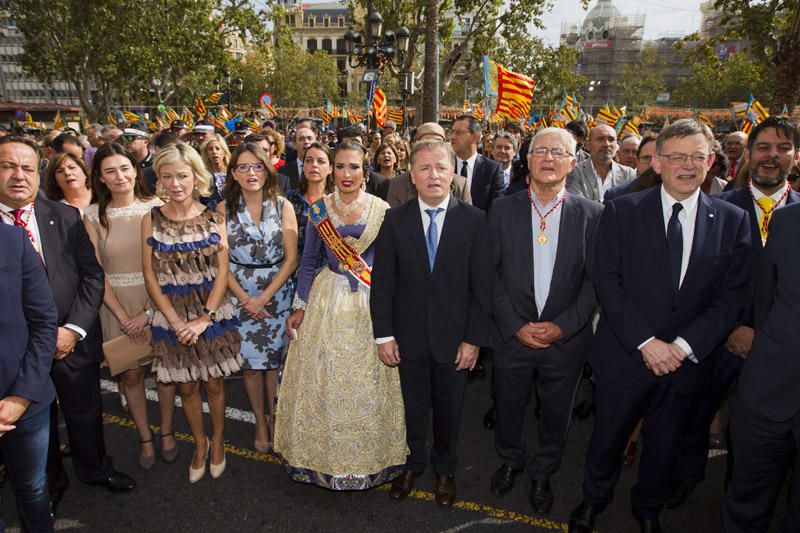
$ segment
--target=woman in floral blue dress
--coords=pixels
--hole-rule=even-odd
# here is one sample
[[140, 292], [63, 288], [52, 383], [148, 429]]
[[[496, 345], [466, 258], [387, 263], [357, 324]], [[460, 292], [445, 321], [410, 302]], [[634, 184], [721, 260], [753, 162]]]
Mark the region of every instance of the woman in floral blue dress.
[[297, 224], [293, 207], [279, 192], [277, 177], [265, 151], [256, 144], [246, 143], [238, 146], [231, 158], [223, 191], [224, 202], [218, 209], [226, 214], [231, 274], [228, 278], [228, 288], [235, 297], [240, 308], [241, 353], [244, 360], [244, 384], [256, 422], [254, 445], [257, 451], [264, 453], [271, 447], [271, 416], [265, 416], [264, 391], [266, 387], [268, 405], [273, 406], [278, 372], [282, 364], [288, 341], [285, 322], [289, 314], [293, 295], [293, 283], [291, 277], [297, 267]]

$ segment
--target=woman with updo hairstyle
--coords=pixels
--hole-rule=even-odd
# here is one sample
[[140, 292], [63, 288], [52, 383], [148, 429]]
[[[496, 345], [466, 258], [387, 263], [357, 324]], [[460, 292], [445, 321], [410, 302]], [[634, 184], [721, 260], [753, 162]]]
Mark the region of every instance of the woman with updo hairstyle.
[[[102, 307], [99, 312], [104, 342], [126, 335], [135, 343], [148, 343], [147, 336], [152, 307], [145, 285], [142, 269], [141, 227], [143, 218], [155, 207], [163, 205], [161, 200], [149, 194], [135, 159], [121, 144], [109, 143], [98, 148], [93, 158], [92, 179], [95, 201], [85, 209], [84, 220], [87, 232], [95, 248], [98, 261], [105, 273], [105, 289]], [[141, 446], [138, 463], [142, 469], [149, 470], [155, 462], [153, 434], [149, 427], [144, 383], [145, 369], [141, 366], [122, 372], [120, 379], [124, 389], [128, 408], [138, 431]], [[175, 392], [174, 385], [157, 383], [161, 413], [161, 453], [166, 462], [173, 462], [178, 451], [172, 428]]]
[[[398, 369], [384, 365], [380, 360], [372, 331], [369, 301], [369, 273], [374, 257], [374, 242], [389, 204], [364, 191], [364, 181], [369, 168], [365, 150], [359, 143], [346, 141], [337, 148], [334, 159], [334, 192], [311, 204], [293, 311], [286, 324], [292, 338], [283, 371], [277, 404], [274, 448], [293, 480], [317, 485], [333, 490], [363, 490], [388, 482], [399, 475], [406, 461], [405, 423]], [[317, 259], [320, 253], [325, 253], [325, 266], [317, 269]]]
[[[159, 188], [168, 200], [164, 206], [154, 208], [142, 221], [143, 272], [148, 292], [154, 305], [151, 326], [154, 359], [153, 372], [157, 381], [164, 383], [177, 383], [183, 402], [184, 413], [195, 441], [195, 452], [189, 468], [189, 482], [194, 483], [203, 478], [210, 453], [210, 472], [212, 479], [221, 476], [226, 466], [224, 446], [225, 396], [223, 378], [239, 371], [243, 363], [240, 353], [239, 321], [236, 310], [227, 294], [229, 263], [224, 213], [214, 211], [200, 203], [199, 198], [209, 194], [212, 179], [199, 154], [190, 146], [181, 142], [165, 148], [155, 157], [153, 166], [158, 177]], [[200, 382], [207, 393], [213, 433], [209, 440], [204, 428]]]
[[239, 330], [242, 337], [241, 352], [244, 362], [244, 385], [256, 422], [254, 446], [258, 452], [267, 453], [272, 445], [272, 415], [265, 416], [264, 390], [270, 410], [274, 404], [278, 372], [281, 368], [288, 343], [285, 326], [290, 311], [293, 294], [293, 283], [291, 277], [297, 266], [297, 220], [291, 203], [280, 193], [277, 176], [266, 152], [256, 143], [244, 143], [236, 148], [229, 164], [227, 181], [223, 193], [224, 202], [217, 208], [220, 213], [225, 214], [231, 273], [228, 278], [228, 289], [233, 294], [240, 309], [239, 318], [242, 324]]

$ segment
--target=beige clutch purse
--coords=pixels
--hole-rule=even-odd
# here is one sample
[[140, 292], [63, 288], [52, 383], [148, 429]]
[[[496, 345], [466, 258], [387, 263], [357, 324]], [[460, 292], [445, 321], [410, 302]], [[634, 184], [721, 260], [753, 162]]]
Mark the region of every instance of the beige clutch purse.
[[147, 338], [147, 342], [141, 343], [134, 343], [126, 334], [114, 339], [103, 343], [104, 355], [112, 377], [131, 369], [148, 364], [153, 360], [152, 354], [151, 335], [149, 326], [146, 331]]

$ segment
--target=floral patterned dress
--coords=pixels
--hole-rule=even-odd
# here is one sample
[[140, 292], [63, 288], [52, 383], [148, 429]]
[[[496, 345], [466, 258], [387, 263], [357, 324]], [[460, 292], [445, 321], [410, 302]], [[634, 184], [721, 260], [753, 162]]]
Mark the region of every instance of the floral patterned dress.
[[[231, 273], [248, 295], [258, 295], [269, 286], [283, 263], [284, 255], [282, 224], [282, 215], [285, 198], [280, 195], [275, 201], [266, 198], [262, 207], [261, 218], [258, 224], [254, 223], [241, 196], [235, 216], [228, 219], [227, 226]], [[291, 309], [294, 282], [290, 278], [277, 292], [266, 309], [272, 317], [261, 320], [253, 320], [243, 310], [238, 314], [242, 325], [239, 329], [242, 339], [241, 352], [244, 359], [244, 369], [259, 370], [272, 370], [280, 368], [288, 345], [285, 324]]]

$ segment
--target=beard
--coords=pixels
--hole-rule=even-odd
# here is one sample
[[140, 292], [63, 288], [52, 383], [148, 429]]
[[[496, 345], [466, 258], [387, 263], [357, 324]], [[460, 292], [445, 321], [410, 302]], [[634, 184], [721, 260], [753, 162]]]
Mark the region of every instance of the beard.
[[780, 174], [774, 178], [761, 176], [758, 172], [758, 167], [750, 169], [750, 178], [752, 182], [758, 186], [766, 188], [776, 187], [786, 180], [790, 173], [790, 168], [781, 169]]

